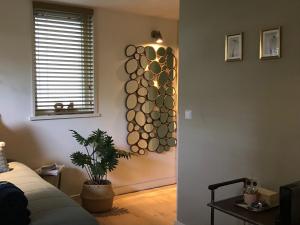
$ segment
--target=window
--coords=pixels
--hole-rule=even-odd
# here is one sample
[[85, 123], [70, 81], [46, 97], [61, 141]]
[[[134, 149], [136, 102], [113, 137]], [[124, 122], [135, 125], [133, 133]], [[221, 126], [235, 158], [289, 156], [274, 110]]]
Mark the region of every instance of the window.
[[89, 9], [83, 9], [75, 7], [70, 7], [37, 2], [33, 2], [34, 31], [34, 96], [35, 116], [59, 115], [74, 114], [86, 114], [95, 113], [94, 59], [93, 44], [93, 11]]

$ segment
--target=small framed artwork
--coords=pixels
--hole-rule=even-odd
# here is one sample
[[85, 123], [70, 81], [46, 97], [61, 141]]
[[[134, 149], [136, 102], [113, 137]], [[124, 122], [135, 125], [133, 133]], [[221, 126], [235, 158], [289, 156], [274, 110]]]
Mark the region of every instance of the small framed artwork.
[[225, 38], [225, 60], [226, 62], [237, 61], [241, 61], [243, 57], [243, 33], [238, 33], [240, 34], [226, 35]]
[[264, 30], [261, 30], [260, 35], [260, 59], [271, 59], [280, 58], [281, 56], [281, 27], [278, 27], [276, 28]]

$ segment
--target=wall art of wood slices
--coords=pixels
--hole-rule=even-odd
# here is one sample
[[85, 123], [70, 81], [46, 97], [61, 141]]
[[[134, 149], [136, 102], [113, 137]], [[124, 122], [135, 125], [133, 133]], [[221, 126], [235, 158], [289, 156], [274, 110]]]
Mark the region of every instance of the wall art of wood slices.
[[176, 109], [176, 91], [175, 87], [177, 76], [177, 60], [171, 47], [159, 47], [157, 50], [151, 46], [140, 46], [128, 45], [125, 50], [125, 54], [128, 58], [125, 64], [125, 71], [130, 76], [125, 85], [125, 90], [127, 94], [126, 103], [127, 110], [126, 117], [128, 124], [127, 128], [128, 132], [127, 141], [130, 146], [130, 151], [143, 155], [147, 152], [153, 152], [162, 153], [171, 149], [177, 145], [176, 132], [177, 128]]

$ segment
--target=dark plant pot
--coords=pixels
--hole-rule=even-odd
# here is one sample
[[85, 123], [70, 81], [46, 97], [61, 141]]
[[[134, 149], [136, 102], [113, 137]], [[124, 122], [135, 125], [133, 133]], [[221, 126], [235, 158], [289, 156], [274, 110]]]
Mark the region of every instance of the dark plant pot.
[[87, 210], [92, 213], [103, 212], [111, 210], [113, 205], [113, 200], [115, 195], [113, 191], [112, 186], [111, 184], [99, 185], [92, 185], [87, 183], [89, 182], [84, 182], [81, 194], [82, 206]]

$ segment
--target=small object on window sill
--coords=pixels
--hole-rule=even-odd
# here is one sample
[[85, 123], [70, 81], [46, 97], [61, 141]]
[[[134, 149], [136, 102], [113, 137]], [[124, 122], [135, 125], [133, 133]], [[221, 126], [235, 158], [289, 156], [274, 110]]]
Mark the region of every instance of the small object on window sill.
[[71, 101], [67, 108], [69, 110], [74, 110], [74, 103], [72, 102]]
[[68, 113], [70, 114], [76, 112], [76, 109], [74, 108], [74, 104], [72, 101], [68, 104], [70, 105], [67, 105], [67, 108], [63, 108], [66, 106], [62, 104], [64, 103], [56, 103], [54, 106], [54, 110], [55, 114], [60, 115], [64, 114], [68, 114]]
[[29, 120], [33, 121], [48, 120], [68, 119], [88, 118], [100, 117], [103, 116], [99, 113], [76, 113], [70, 114], [72, 113], [66, 114], [62, 114], [64, 113], [58, 114], [59, 113], [52, 115], [41, 115], [29, 117]]
[[55, 112], [59, 112], [63, 111], [64, 105], [61, 103], [58, 103], [54, 104], [54, 110]]

